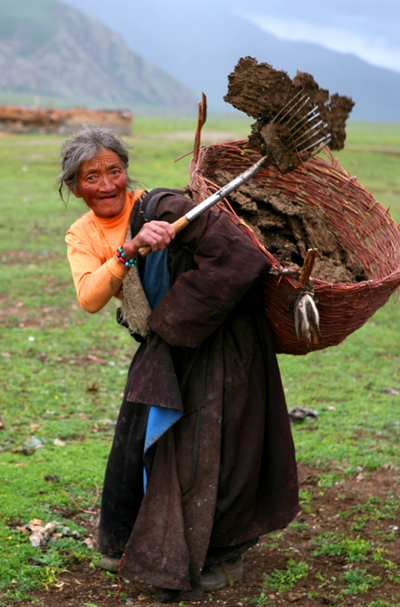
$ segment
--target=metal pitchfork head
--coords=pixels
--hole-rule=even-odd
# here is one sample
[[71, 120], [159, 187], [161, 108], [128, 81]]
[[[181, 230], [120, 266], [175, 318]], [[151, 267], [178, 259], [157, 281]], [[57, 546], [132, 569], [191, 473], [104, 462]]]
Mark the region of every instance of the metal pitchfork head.
[[301, 90], [274, 116], [272, 121], [264, 125], [260, 132], [267, 151], [280, 171], [284, 173], [291, 171], [301, 163], [300, 153], [317, 153], [323, 145], [329, 143], [331, 136], [328, 123], [321, 118], [317, 103], [312, 103], [311, 109], [307, 111], [310, 103], [310, 97]]

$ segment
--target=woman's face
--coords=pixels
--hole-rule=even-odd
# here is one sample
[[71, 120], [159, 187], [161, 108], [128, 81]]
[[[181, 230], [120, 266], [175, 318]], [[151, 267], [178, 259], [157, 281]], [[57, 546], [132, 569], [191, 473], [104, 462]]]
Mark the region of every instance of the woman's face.
[[109, 218], [118, 215], [124, 208], [126, 197], [127, 173], [123, 166], [119, 157], [115, 152], [107, 149], [102, 149], [99, 153], [90, 160], [82, 162], [79, 169], [76, 188], [70, 188], [74, 195], [83, 199], [89, 208], [100, 218]]

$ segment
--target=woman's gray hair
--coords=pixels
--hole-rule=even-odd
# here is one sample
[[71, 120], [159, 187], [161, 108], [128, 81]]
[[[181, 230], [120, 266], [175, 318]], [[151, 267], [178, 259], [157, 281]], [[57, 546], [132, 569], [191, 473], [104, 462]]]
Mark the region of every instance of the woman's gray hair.
[[[107, 149], [117, 154], [125, 170], [127, 171], [129, 158], [127, 146], [108, 128], [91, 125], [85, 125], [73, 136], [64, 142], [62, 152], [62, 171], [58, 178], [59, 190], [60, 197], [64, 201], [63, 193], [65, 185], [68, 190], [68, 194], [71, 189], [77, 186], [78, 173], [82, 162], [91, 160], [96, 156], [101, 149]], [[127, 187], [132, 188], [134, 181], [128, 177]]]

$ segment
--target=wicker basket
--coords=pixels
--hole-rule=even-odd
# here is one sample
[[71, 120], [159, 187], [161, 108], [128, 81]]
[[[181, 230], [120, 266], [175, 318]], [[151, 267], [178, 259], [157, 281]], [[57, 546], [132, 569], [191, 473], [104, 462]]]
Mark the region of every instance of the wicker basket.
[[[270, 322], [277, 352], [297, 355], [339, 344], [351, 333], [362, 326], [390, 297], [400, 284], [400, 233], [399, 228], [386, 209], [329, 155], [326, 159], [314, 156], [289, 173], [282, 174], [270, 164], [255, 177], [258, 187], [280, 191], [288, 198], [309, 206], [319, 205], [323, 207], [330, 230], [350, 261], [361, 264], [369, 280], [354, 284], [333, 284], [314, 278], [313, 285], [320, 317], [320, 333], [318, 343], [309, 343], [296, 337], [291, 303], [304, 287], [294, 277], [269, 275], [265, 278], [265, 312]], [[195, 203], [199, 202], [218, 189], [213, 180], [216, 170], [226, 170], [237, 176], [256, 162], [260, 156], [248, 146], [247, 139], [225, 144], [200, 147], [197, 163], [192, 160], [190, 167], [191, 178], [190, 185]], [[265, 253], [275, 269], [283, 267], [257, 240], [254, 234], [241, 223], [240, 228], [247, 233]], [[238, 218], [223, 204], [233, 221], [238, 222]]]

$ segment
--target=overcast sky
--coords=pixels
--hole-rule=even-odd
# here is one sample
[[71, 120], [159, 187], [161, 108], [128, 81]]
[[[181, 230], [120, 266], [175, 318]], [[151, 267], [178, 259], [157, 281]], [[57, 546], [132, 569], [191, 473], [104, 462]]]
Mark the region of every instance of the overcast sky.
[[[168, 19], [173, 19], [175, 11], [179, 11], [180, 6], [189, 3], [200, 11], [204, 5], [225, 6], [227, 11], [232, 11], [248, 19], [261, 28], [279, 38], [295, 41], [315, 42], [332, 50], [352, 53], [370, 63], [400, 72], [400, 0], [336, 0], [332, 2], [323, 2], [315, 0], [153, 0], [154, 6], [158, 5], [159, 10], [155, 11], [154, 19], [161, 18], [168, 29]], [[138, 25], [135, 21], [135, 8], [148, 0], [63, 0], [65, 3], [80, 9], [104, 22], [117, 31], [121, 31], [121, 24], [131, 21], [133, 30]]]
[[352, 53], [373, 64], [395, 70], [400, 72], [400, 0], [335, 0], [335, 2], [318, 2], [314, 0], [270, 0], [266, 2], [261, 0], [245, 0], [232, 3], [238, 13], [245, 16], [276, 37], [298, 41], [314, 42], [333, 50]]

